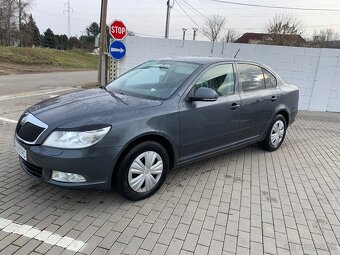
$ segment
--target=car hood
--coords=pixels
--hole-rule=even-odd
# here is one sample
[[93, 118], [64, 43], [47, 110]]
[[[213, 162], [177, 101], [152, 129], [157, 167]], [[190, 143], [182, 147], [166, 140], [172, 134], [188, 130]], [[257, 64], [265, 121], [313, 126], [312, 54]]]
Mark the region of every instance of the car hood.
[[157, 106], [163, 103], [162, 101], [146, 99], [125, 95], [118, 94], [112, 95], [104, 89], [90, 89], [68, 94], [53, 98], [39, 103], [29, 108], [28, 111], [34, 115], [37, 118], [49, 125], [57, 126], [72, 122], [94, 118], [100, 119], [101, 116], [106, 117], [115, 114], [123, 113], [129, 111], [136, 112], [141, 109]]

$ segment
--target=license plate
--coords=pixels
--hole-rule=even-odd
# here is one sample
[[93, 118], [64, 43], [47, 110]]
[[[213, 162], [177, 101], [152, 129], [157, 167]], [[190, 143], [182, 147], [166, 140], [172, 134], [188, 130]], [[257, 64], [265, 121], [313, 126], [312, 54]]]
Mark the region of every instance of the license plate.
[[20, 157], [24, 159], [26, 162], [27, 160], [27, 153], [26, 149], [21, 146], [17, 141], [16, 139], [15, 142], [15, 148]]

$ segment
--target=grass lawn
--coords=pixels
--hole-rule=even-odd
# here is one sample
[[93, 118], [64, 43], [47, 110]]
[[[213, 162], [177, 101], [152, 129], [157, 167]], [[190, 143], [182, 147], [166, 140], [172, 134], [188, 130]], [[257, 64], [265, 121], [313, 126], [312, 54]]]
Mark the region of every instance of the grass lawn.
[[52, 49], [40, 48], [32, 48], [12, 47], [8, 47], [0, 46], [0, 63], [14, 64], [32, 66], [53, 67], [67, 69], [97, 69], [98, 61], [98, 56], [91, 55], [87, 52], [80, 50], [68, 50], [68, 51]]

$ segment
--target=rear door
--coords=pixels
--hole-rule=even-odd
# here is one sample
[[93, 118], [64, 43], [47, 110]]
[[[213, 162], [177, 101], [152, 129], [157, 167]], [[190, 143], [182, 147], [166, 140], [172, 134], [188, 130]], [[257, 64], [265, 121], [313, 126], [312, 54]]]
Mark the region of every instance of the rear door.
[[219, 95], [216, 101], [203, 102], [199, 101], [192, 102], [188, 102], [184, 99], [188, 96], [188, 93], [186, 93], [180, 103], [180, 155], [182, 161], [190, 160], [192, 158], [227, 147], [237, 142], [238, 138], [239, 122], [241, 107], [241, 102], [239, 94], [235, 87], [235, 83], [234, 65], [230, 63], [223, 63], [214, 66], [205, 71], [194, 85], [190, 89], [189, 94], [193, 93], [200, 87], [207, 87], [215, 89]]
[[239, 137], [240, 141], [244, 141], [249, 140], [256, 139], [264, 133], [268, 123], [271, 119], [272, 115], [272, 110], [268, 104], [272, 97], [272, 93], [268, 90], [266, 90], [264, 75], [261, 67], [257, 65], [246, 63], [238, 63], [237, 66], [239, 81], [241, 87], [241, 91], [240, 95], [242, 103], [242, 107], [240, 119], [240, 130]]
[[277, 84], [277, 80], [276, 78], [271, 72], [264, 68], [262, 68], [262, 69], [264, 76], [267, 93], [268, 93], [270, 97], [268, 99], [268, 110], [272, 111], [271, 112], [271, 117], [273, 118], [274, 113], [275, 115], [275, 110], [277, 106], [278, 106], [281, 99], [281, 91]]

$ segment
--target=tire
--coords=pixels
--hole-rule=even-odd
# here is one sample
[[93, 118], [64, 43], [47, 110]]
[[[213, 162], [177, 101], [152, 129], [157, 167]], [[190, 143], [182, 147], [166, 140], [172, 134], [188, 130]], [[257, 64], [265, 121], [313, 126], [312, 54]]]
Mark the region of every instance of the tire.
[[[170, 165], [169, 156], [165, 148], [159, 143], [152, 141], [146, 141], [134, 146], [124, 157], [117, 172], [116, 185], [117, 191], [126, 198], [133, 201], [141, 200], [150, 196], [158, 190], [164, 182]], [[148, 167], [150, 165], [153, 167]]]
[[286, 133], [287, 128], [287, 124], [285, 119], [282, 115], [278, 114], [278, 116], [277, 114], [271, 123], [271, 124], [267, 132], [265, 139], [261, 142], [259, 144], [262, 149], [269, 151], [274, 151], [278, 149], [280, 147], [284, 140]]

